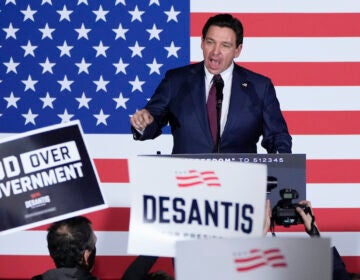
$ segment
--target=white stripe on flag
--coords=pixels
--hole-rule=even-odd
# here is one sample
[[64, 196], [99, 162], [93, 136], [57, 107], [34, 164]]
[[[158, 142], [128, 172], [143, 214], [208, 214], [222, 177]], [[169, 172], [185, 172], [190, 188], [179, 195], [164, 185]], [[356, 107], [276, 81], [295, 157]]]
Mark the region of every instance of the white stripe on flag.
[[[295, 37], [280, 38], [276, 37], [262, 38], [255, 38], [252, 37], [244, 39], [242, 51], [240, 55], [236, 60], [238, 62], [351, 62], [360, 61], [360, 52], [355, 52], [354, 49], [360, 49], [360, 38], [356, 37], [346, 38], [342, 37], [330, 38], [308, 38]], [[190, 60], [194, 62], [203, 61], [203, 56], [200, 46], [201, 42], [201, 37], [191, 37], [190, 43], [191, 53]]]
[[191, 12], [208, 12], [219, 13], [224, 12], [239, 13], [237, 12], [246, 13], [313, 13], [318, 12], [325, 13], [334, 12], [338, 13], [345, 12], [360, 12], [360, 1], [356, 0], [333, 1], [323, 0], [317, 0], [315, 1], [311, 0], [295, 1], [273, 0], [270, 1], [266, 0], [242, 1], [236, 0], [227, 0], [225, 5], [223, 1], [211, 1], [211, 5], [204, 4], [204, 0], [190, 0], [190, 8]]
[[275, 87], [282, 111], [360, 111], [360, 86], [288, 86], [279, 86]]
[[[22, 231], [1, 236], [0, 241], [0, 255], [48, 255], [49, 253], [47, 248], [46, 237], [47, 231], [40, 230], [36, 231]], [[95, 231], [97, 238], [97, 255], [127, 255], [127, 246], [128, 232], [114, 231]]]

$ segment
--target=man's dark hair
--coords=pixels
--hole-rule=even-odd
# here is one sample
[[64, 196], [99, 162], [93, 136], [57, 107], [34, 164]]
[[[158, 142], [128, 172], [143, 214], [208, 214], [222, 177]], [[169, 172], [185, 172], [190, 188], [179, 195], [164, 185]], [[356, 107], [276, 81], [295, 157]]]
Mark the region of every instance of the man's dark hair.
[[89, 250], [94, 254], [93, 259], [95, 256], [95, 242], [96, 244], [95, 236], [92, 229], [90, 220], [85, 217], [79, 216], [53, 223], [48, 229], [47, 240], [49, 252], [54, 261], [57, 268], [65, 267], [69, 268], [78, 267], [84, 267], [89, 269], [84, 262], [84, 254], [85, 250]]
[[205, 24], [202, 30], [202, 38], [205, 39], [209, 28], [211, 27], [209, 26], [227, 27], [231, 29], [235, 32], [236, 36], [236, 47], [243, 43], [243, 26], [241, 22], [236, 18], [229, 14], [218, 14], [214, 16], [209, 18]]

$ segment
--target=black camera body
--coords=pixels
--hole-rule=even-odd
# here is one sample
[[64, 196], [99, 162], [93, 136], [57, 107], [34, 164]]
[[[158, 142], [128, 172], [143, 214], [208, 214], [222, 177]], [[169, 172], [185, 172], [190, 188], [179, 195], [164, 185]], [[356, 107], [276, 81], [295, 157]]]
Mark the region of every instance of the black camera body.
[[284, 226], [285, 227], [289, 227], [292, 225], [303, 224], [303, 220], [299, 214], [296, 210], [296, 206], [302, 208], [305, 213], [310, 213], [310, 208], [296, 203], [292, 203], [292, 200], [298, 198], [298, 192], [294, 189], [289, 188], [285, 188], [280, 190], [280, 194], [281, 198], [272, 210], [272, 219], [275, 224]]

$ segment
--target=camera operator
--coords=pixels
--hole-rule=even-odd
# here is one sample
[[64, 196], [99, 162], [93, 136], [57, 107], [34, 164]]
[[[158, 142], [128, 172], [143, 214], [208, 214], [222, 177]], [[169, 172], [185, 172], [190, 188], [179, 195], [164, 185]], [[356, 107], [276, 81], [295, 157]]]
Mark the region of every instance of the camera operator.
[[[296, 207], [296, 211], [298, 212], [302, 219], [304, 223], [305, 230], [309, 235], [311, 237], [320, 237], [320, 232], [316, 224], [315, 217], [311, 205], [310, 201], [303, 200], [298, 203], [307, 207], [311, 210], [307, 213], [300, 207]], [[349, 280], [351, 279], [349, 274], [346, 270], [345, 264], [343, 262], [336, 248], [332, 246], [333, 258], [333, 269], [332, 273], [333, 277], [332, 280]]]

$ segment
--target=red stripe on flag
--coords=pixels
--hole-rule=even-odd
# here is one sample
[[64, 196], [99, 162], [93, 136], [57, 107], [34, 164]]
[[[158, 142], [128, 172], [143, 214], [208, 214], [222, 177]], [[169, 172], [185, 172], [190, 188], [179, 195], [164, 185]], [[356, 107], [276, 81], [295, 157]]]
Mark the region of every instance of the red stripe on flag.
[[238, 64], [249, 69], [267, 76], [271, 78], [274, 84], [278, 86], [358, 86], [360, 83], [360, 62], [245, 62], [238, 63]]
[[351, 273], [360, 273], [360, 257], [358, 256], [341, 256], [346, 266], [347, 271]]
[[[246, 37], [355, 37], [360, 36], [360, 13], [231, 13], [243, 23], [244, 27], [244, 33]], [[200, 37], [203, 26], [209, 17], [217, 13], [191, 13], [190, 20], [191, 25], [190, 34], [194, 37]]]
[[360, 183], [360, 160], [355, 159], [351, 160], [340, 160], [332, 159], [330, 160], [307, 160], [306, 163], [307, 167], [306, 168], [307, 183]]
[[284, 111], [283, 114], [286, 120], [289, 130], [290, 134], [295, 135], [338, 135], [340, 134], [345, 135], [349, 135], [360, 134], [360, 111]]
[[[113, 208], [108, 208], [94, 212], [83, 215], [91, 220], [94, 230], [99, 231], [129, 231], [130, 212], [130, 208], [126, 207], [111, 207]], [[47, 230], [49, 224], [30, 229], [33, 230]]]
[[[360, 231], [360, 220], [354, 222], [354, 217], [360, 217], [360, 208], [314, 208], [313, 210], [316, 215], [316, 218], [320, 226], [320, 231], [339, 232], [345, 232], [343, 231], [355, 232]], [[92, 221], [94, 230], [99, 231], [129, 231], [130, 212], [130, 208], [110, 208], [84, 215]], [[280, 231], [299, 232], [303, 232], [303, 225], [299, 226], [294, 226], [287, 229], [279, 227]], [[48, 225], [38, 227], [30, 230], [47, 230]], [[335, 220], [333, 217], [342, 217]]]
[[[0, 279], [4, 280], [9, 279], [14, 279], [18, 280], [23, 279], [31, 279], [31, 277], [42, 273], [55, 267], [52, 260], [49, 256], [20, 256], [0, 255]], [[127, 268], [135, 258], [134, 256], [97, 256], [93, 274], [101, 279], [105, 280], [120, 279]], [[160, 257], [150, 271], [162, 270], [174, 276], [172, 261], [171, 258]], [[22, 269], [18, 269], [20, 265]]]
[[114, 182], [119, 182], [128, 183], [129, 181], [128, 160], [126, 159], [94, 159], [94, 161], [96, 168], [98, 172], [99, 178], [101, 182], [105, 182], [109, 183]]

